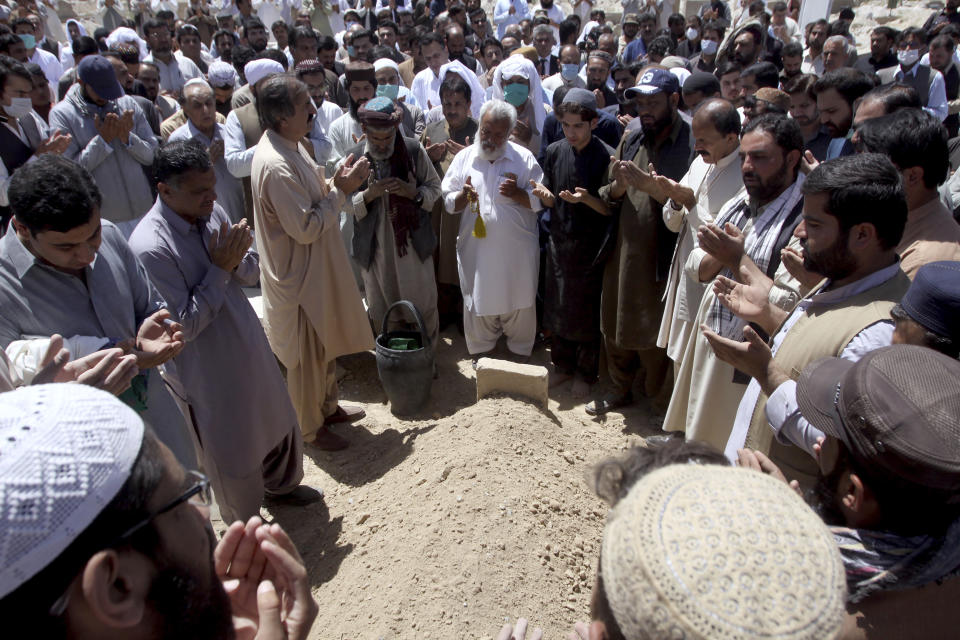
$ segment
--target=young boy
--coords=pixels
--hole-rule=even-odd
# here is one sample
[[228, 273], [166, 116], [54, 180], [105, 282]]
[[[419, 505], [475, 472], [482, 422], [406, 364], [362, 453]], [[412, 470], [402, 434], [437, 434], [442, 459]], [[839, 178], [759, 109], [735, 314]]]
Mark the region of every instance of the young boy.
[[614, 151], [592, 133], [598, 124], [597, 102], [593, 93], [584, 89], [570, 89], [555, 114], [562, 125], [565, 138], [551, 144], [544, 154], [544, 181], [534, 185], [534, 193], [550, 211], [547, 225], [550, 234], [547, 246], [543, 327], [552, 333], [551, 357], [556, 371], [551, 384], [555, 386], [573, 378], [572, 395], [584, 398], [597, 378], [601, 344], [600, 321], [600, 301], [604, 263], [614, 240], [613, 218], [598, 194], [598, 189], [607, 182], [609, 161]]

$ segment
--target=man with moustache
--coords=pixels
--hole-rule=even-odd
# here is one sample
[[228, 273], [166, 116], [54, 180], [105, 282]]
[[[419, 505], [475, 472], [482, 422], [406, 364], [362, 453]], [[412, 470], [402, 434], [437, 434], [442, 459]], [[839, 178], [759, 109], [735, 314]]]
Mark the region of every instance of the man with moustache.
[[799, 124], [804, 140], [804, 152], [810, 152], [819, 163], [825, 160], [831, 137], [829, 131], [820, 123], [820, 116], [817, 106], [817, 98], [813, 90], [817, 77], [807, 74], [801, 74], [786, 81], [783, 86], [784, 92], [788, 94], [790, 101], [789, 115]]
[[363, 409], [340, 406], [336, 377], [336, 357], [373, 348], [372, 332], [355, 282], [346, 276], [350, 268], [338, 231], [339, 217], [346, 195], [355, 193], [370, 172], [367, 158], [347, 158], [332, 179], [323, 180], [321, 170], [301, 146], [302, 139], [310, 133], [315, 112], [306, 84], [289, 76], [275, 76], [267, 80], [258, 92], [257, 107], [265, 131], [254, 153], [251, 172], [257, 245], [260, 258], [264, 310], [263, 325], [272, 349], [287, 372], [287, 386], [305, 440], [324, 450], [340, 450], [349, 443], [329, 429], [332, 424], [352, 422], [363, 417]]
[[861, 72], [850, 68], [843, 68], [825, 74], [814, 84], [813, 91], [817, 100], [817, 108], [820, 114], [820, 121], [832, 138], [827, 150], [826, 159], [852, 154], [854, 149], [847, 138], [852, 134], [853, 110], [854, 102], [873, 88], [873, 82]]
[[540, 204], [533, 192], [531, 183], [542, 182], [543, 173], [531, 151], [509, 140], [517, 119], [516, 109], [504, 100], [490, 99], [481, 108], [477, 140], [455, 156], [442, 182], [445, 209], [451, 214], [461, 213], [457, 250], [459, 275], [464, 304], [464, 333], [469, 353], [476, 359], [493, 350], [500, 336], [506, 335], [508, 349], [517, 359], [524, 360], [531, 354], [536, 334], [536, 297], [539, 261], [539, 242], [537, 214]]
[[[721, 275], [730, 278], [746, 273], [759, 273], [776, 280], [777, 290], [769, 296], [782, 308], [792, 307], [800, 297], [800, 284], [778, 274], [782, 251], [788, 244], [799, 221], [803, 203], [803, 175], [799, 171], [803, 142], [799, 127], [790, 119], [783, 115], [763, 114], [745, 125], [740, 145], [741, 170], [745, 189], [723, 206], [714, 223], [700, 226], [696, 246], [687, 262], [688, 273], [694, 274], [701, 283], [711, 282]], [[726, 445], [739, 403], [750, 378], [716, 357], [702, 331], [693, 331], [684, 350], [677, 379], [664, 422], [666, 431], [684, 431], [687, 440], [699, 440], [721, 449]], [[695, 326], [704, 325], [715, 333], [733, 340], [740, 338], [746, 322], [722, 305], [714, 292], [708, 287], [697, 311]]]
[[605, 267], [601, 300], [601, 324], [609, 374], [614, 384], [613, 393], [586, 406], [586, 410], [591, 416], [633, 403], [632, 389], [636, 376], [642, 371], [644, 394], [656, 398], [664, 387], [669, 367], [665, 351], [656, 346], [657, 334], [663, 311], [663, 294], [677, 235], [666, 227], [660, 214], [667, 197], [648, 169], [652, 165], [658, 173], [677, 181], [687, 172], [692, 158], [694, 144], [689, 125], [678, 114], [680, 86], [676, 76], [661, 67], [650, 67], [640, 77], [636, 86], [626, 91], [626, 97], [636, 100], [640, 129], [625, 136], [612, 159], [611, 183], [600, 189], [600, 195], [611, 209], [620, 211], [615, 248]]
[[[436, 348], [438, 337], [437, 293], [432, 256], [437, 244], [429, 213], [440, 196], [440, 180], [425, 150], [416, 139], [403, 137], [399, 131], [403, 111], [389, 98], [378, 95], [357, 110], [365, 140], [348, 152], [348, 156], [368, 158], [371, 166], [370, 177], [358, 191], [348, 195], [344, 211], [355, 219], [351, 255], [361, 268], [369, 316], [374, 324], [381, 322], [388, 308], [398, 300], [409, 300], [421, 312], [432, 349]], [[409, 329], [417, 320], [404, 308], [402, 315], [392, 316], [390, 330]]]
[[[766, 454], [792, 478], [809, 488], [817, 477], [816, 461], [809, 454], [813, 445], [802, 440], [807, 427], [796, 404], [796, 387], [791, 374], [820, 358], [833, 356], [855, 361], [870, 351], [891, 344], [894, 325], [890, 312], [911, 284], [901, 269], [896, 250], [907, 221], [907, 205], [897, 168], [881, 154], [859, 154], [824, 162], [811, 172], [802, 188], [804, 195], [802, 220], [795, 232], [802, 244], [804, 268], [827, 278], [788, 313], [765, 306], [762, 315], [752, 316], [733, 294], [734, 284], [728, 277], [719, 277], [716, 289], [724, 294], [720, 299], [774, 337], [768, 346], [753, 327], [745, 326], [742, 337], [722, 337], [707, 329], [704, 334], [719, 358], [753, 377], [743, 396], [726, 448], [726, 455], [735, 461], [738, 450], [746, 446]], [[802, 448], [789, 446], [796, 441]]]
[[722, 207], [743, 188], [743, 179], [739, 164], [739, 134], [742, 126], [736, 109], [730, 102], [717, 98], [702, 101], [691, 122], [696, 156], [687, 172], [679, 182], [660, 176], [660, 183], [669, 199], [663, 208], [663, 219], [668, 229], [679, 234], [668, 277], [664, 311], [656, 346], [666, 349], [676, 374], [686, 344], [694, 327], [695, 314], [706, 287], [687, 268], [688, 259], [695, 246], [697, 232], [702, 225], [712, 223]]

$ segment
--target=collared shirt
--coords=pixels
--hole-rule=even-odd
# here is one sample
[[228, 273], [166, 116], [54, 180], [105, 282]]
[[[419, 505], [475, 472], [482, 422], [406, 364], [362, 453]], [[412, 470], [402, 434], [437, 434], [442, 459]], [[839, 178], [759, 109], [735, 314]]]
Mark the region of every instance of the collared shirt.
[[[529, 187], [529, 181], [542, 182], [543, 174], [532, 153], [517, 143], [508, 142], [505, 154], [493, 162], [479, 158], [477, 144], [470, 145], [455, 156], [441, 184], [446, 212], [459, 213], [455, 208], [455, 201], [468, 176], [478, 195], [478, 207], [486, 228], [486, 238], [474, 238], [472, 234], [477, 216], [469, 203], [461, 215], [457, 246], [458, 266], [465, 307], [477, 316], [502, 315], [532, 306], [535, 301], [539, 263], [539, 237], [536, 211], [542, 206]], [[498, 188], [507, 173], [516, 174], [517, 183], [529, 197], [529, 209], [498, 193]]]
[[[216, 177], [216, 201], [226, 212], [230, 220], [234, 223], [238, 222], [245, 217], [244, 195], [242, 182], [230, 173], [224, 157], [222, 157], [213, 164]], [[185, 125], [181, 126], [170, 135], [168, 142], [194, 139], [200, 142], [204, 147], [208, 148], [217, 140], [224, 140], [223, 133], [224, 127], [218, 123], [214, 124], [213, 139], [209, 138], [198, 129], [189, 120]]]
[[440, 76], [434, 73], [429, 66], [416, 74], [411, 89], [411, 93], [419, 105], [426, 109], [441, 105], [438, 91], [441, 83]]
[[5, 347], [14, 340], [58, 333], [68, 337], [76, 335], [103, 337], [118, 340], [134, 337], [141, 322], [166, 305], [150, 282], [143, 267], [131, 251], [119, 230], [108, 221], [102, 220], [102, 241], [94, 261], [84, 269], [84, 279], [60, 271], [42, 262], [23, 245], [11, 224], [0, 242], [0, 306], [5, 310], [0, 316], [0, 346]]
[[822, 54], [818, 55], [814, 57], [808, 48], [804, 50], [804, 54], [801, 63], [801, 71], [805, 74], [812, 74], [818, 76], [823, 76], [823, 58]]
[[169, 380], [176, 393], [191, 406], [203, 446], [216, 461], [218, 469], [232, 475], [244, 475], [259, 467], [267, 453], [296, 426], [296, 416], [260, 323], [241, 288], [254, 285], [259, 278], [259, 255], [251, 248], [234, 271], [228, 272], [213, 264], [208, 251], [212, 234], [229, 221], [226, 212], [216, 203], [210, 216], [193, 223], [178, 215], [159, 198], [130, 237], [130, 247], [145, 267], [152, 282], [170, 306], [170, 311], [184, 327], [186, 346], [176, 358], [176, 377]]
[[[930, 72], [932, 76], [929, 87], [929, 91], [926, 96], [920, 95], [921, 103], [925, 103], [924, 110], [938, 118], [942, 122], [948, 115], [948, 107], [946, 93], [945, 82], [942, 74], [938, 71], [931, 68]], [[905, 75], [902, 67], [896, 71], [894, 77], [895, 81], [905, 81]], [[912, 76], [916, 77], [921, 65], [917, 63], [906, 73]]]
[[[766, 416], [779, 441], [786, 443], [792, 442], [814, 456], [813, 445], [824, 434], [814, 427], [801, 415], [796, 398], [796, 381], [790, 380], [783, 383], [771, 394], [766, 406]], [[816, 313], [816, 307], [837, 305], [867, 290], [880, 285], [895, 277], [901, 268], [899, 262], [874, 272], [859, 280], [831, 290], [822, 289], [802, 299], [793, 310], [774, 337], [771, 348], [775, 356], [787, 333], [806, 312]], [[738, 408], [737, 416], [725, 450], [726, 457], [736, 464], [738, 450], [744, 447], [756, 404], [763, 390], [754, 378], [749, 384]], [[892, 320], [877, 322], [864, 328], [846, 346], [839, 357], [855, 362], [871, 351], [891, 345], [894, 325]]]
[[142, 61], [155, 63], [159, 70], [159, 78], [161, 90], [165, 91], [180, 92], [187, 81], [196, 78], [202, 78], [203, 74], [193, 61], [185, 57], [177, 57], [171, 53], [171, 60], [169, 64], [158, 59], [151, 53]]
[[227, 118], [222, 131], [224, 142], [224, 160], [231, 174], [238, 179], [250, 176], [253, 156], [258, 145], [254, 145], [248, 149], [241, 125], [235, 111], [231, 111]]

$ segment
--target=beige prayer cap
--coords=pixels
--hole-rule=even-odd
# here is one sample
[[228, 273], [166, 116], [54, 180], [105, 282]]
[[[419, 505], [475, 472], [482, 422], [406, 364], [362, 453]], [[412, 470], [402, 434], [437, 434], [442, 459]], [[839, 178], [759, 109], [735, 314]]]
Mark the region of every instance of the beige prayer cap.
[[845, 615], [846, 585], [844, 567], [833, 537], [817, 515], [783, 482], [757, 472], [740, 468], [681, 464], [659, 469], [640, 480], [612, 511], [603, 535], [601, 562], [603, 583], [610, 609], [625, 638], [793, 640], [823, 640], [836, 637]]

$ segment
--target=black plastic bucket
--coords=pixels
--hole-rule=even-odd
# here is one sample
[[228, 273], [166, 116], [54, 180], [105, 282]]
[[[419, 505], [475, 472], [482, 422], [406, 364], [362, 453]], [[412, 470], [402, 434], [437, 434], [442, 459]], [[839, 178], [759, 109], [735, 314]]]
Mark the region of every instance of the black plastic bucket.
[[[379, 377], [389, 400], [392, 413], [396, 415], [409, 415], [422, 409], [428, 401], [433, 380], [434, 362], [434, 353], [420, 313], [412, 303], [406, 300], [401, 300], [392, 304], [385, 313], [382, 321], [381, 332], [375, 343], [376, 360]], [[415, 318], [419, 331], [399, 331], [387, 332], [388, 321], [391, 314], [398, 306], [405, 306]], [[419, 348], [402, 350], [389, 347], [392, 339], [415, 340], [420, 344]]]

